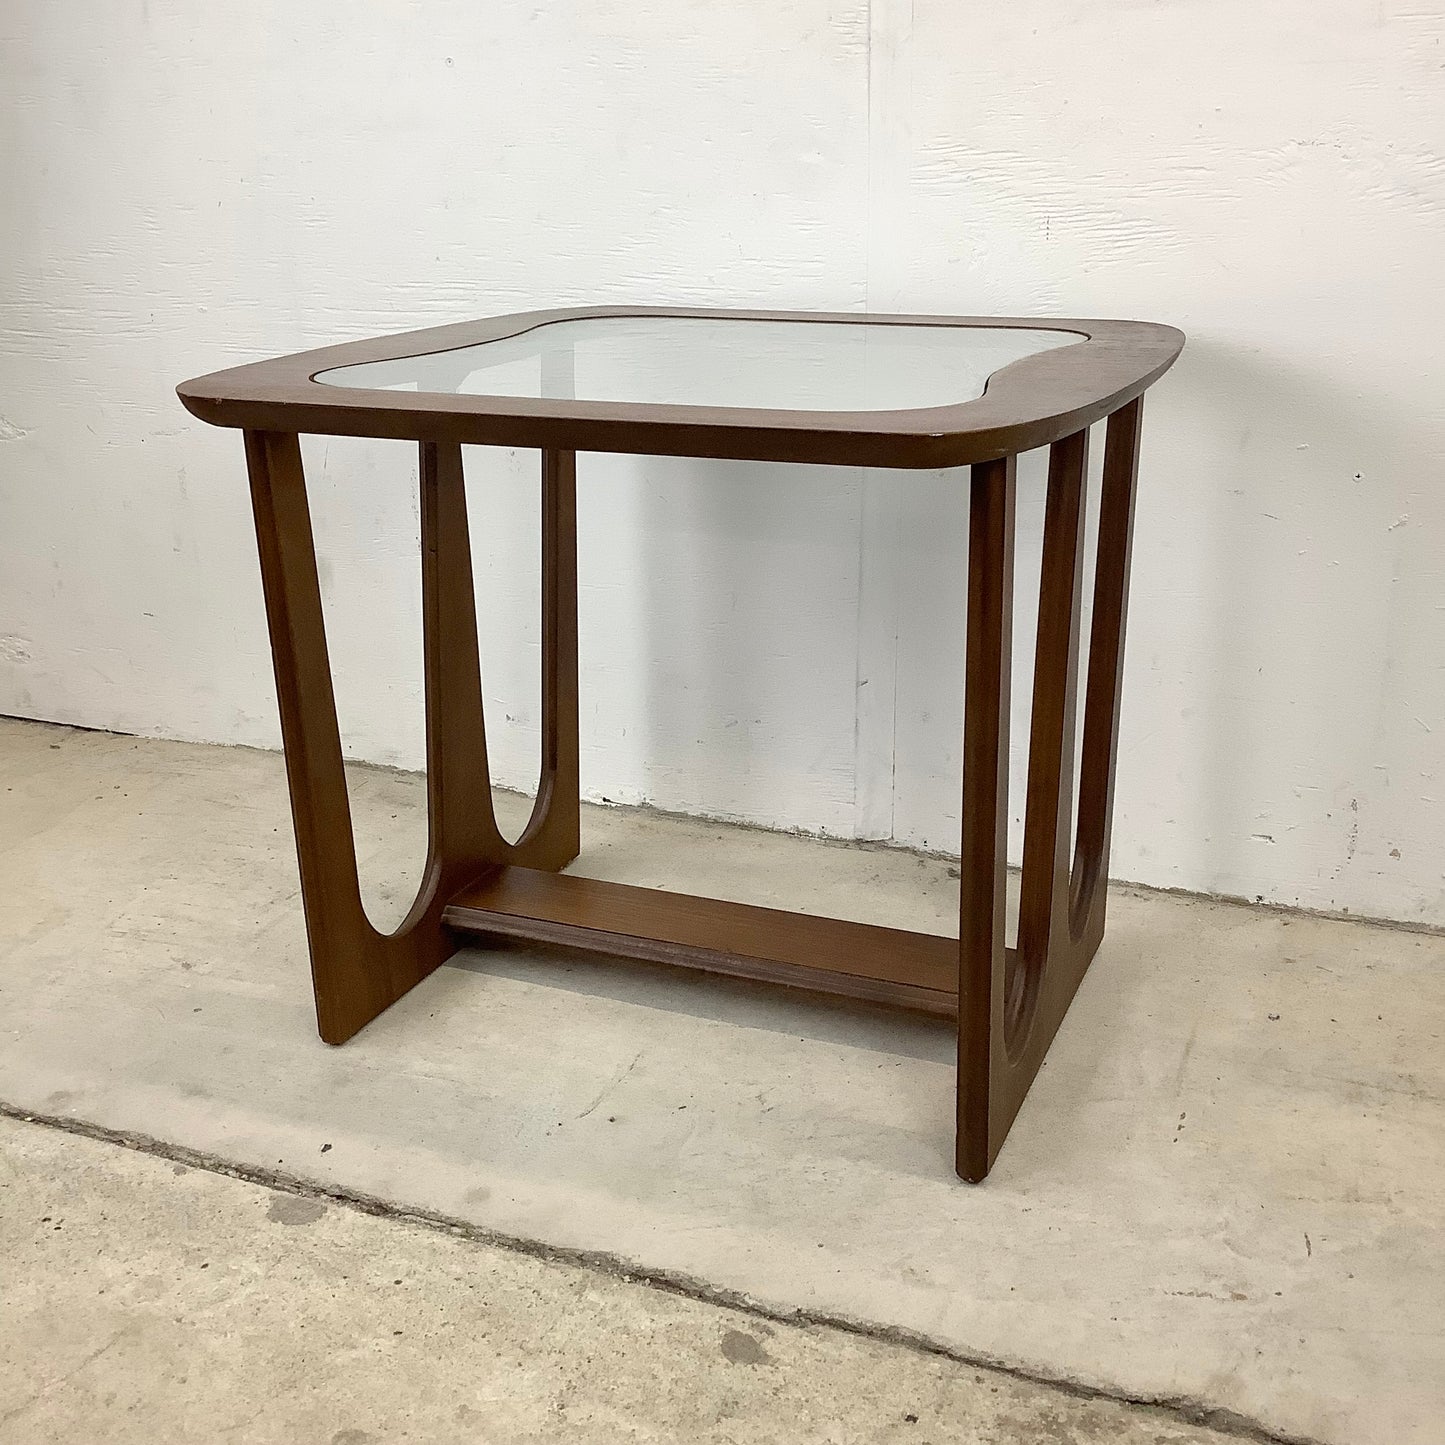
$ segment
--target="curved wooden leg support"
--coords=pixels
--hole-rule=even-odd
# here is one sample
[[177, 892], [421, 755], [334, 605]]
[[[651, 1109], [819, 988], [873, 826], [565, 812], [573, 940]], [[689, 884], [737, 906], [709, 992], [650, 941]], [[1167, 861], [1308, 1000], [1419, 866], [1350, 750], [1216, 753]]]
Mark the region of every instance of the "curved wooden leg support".
[[1103, 935], [1130, 548], [1141, 410], [1137, 400], [1110, 417], [1107, 431], [1082, 751], [1078, 837], [1070, 840], [1088, 434], [1070, 435], [1051, 449], [1033, 693], [1018, 950], [1004, 947], [1007, 816], [1009, 663], [1013, 576], [1014, 472], [1012, 459], [973, 467], [970, 531], [961, 911], [957, 1172], [975, 1182], [986, 1177]]
[[1092, 956], [1104, 933], [1129, 583], [1143, 402], [1142, 396], [1109, 417], [1106, 434], [1081, 763], [1077, 834], [1071, 883], [1070, 934]]
[[542, 459], [542, 706], [543, 726], [541, 772], [532, 816], [515, 846], [509, 848], [506, 862], [557, 872], [576, 857], [580, 848], [576, 516], [576, 465], [574, 452], [544, 451]]
[[574, 490], [572, 454], [549, 454], [544, 471], [544, 765], [533, 822], [516, 846], [505, 843], [495, 822], [488, 774], [461, 449], [424, 443], [421, 449], [421, 517], [429, 831], [428, 859], [416, 901], [397, 931], [383, 935], [368, 922], [362, 902], [299, 438], [291, 433], [246, 433], [246, 451], [273, 654], [320, 1035], [329, 1043], [344, 1042], [443, 962], [459, 945], [441, 917], [450, 896], [492, 866], [512, 861], [556, 869], [576, 855], [578, 835]]
[[[1010, 1060], [1016, 1060], [1028, 1042], [1046, 979], [1046, 967], [1068, 944], [1070, 826], [1072, 813], [1073, 763], [1088, 443], [1087, 432], [1078, 432], [1051, 447], [1045, 515], [1031, 713], [1031, 724], [1017, 953], [1010, 974], [1005, 1004], [1005, 1047]], [[1047, 979], [1052, 985], [1058, 970], [1051, 970]]]

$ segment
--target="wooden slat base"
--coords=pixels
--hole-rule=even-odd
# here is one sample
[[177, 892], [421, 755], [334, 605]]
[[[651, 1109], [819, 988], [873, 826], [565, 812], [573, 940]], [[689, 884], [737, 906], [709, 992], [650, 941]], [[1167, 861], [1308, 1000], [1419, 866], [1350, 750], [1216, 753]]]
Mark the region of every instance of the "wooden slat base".
[[500, 935], [694, 969], [882, 1003], [951, 1018], [957, 1015], [958, 943], [955, 939], [509, 866], [493, 870], [452, 897], [441, 918], [452, 929]]

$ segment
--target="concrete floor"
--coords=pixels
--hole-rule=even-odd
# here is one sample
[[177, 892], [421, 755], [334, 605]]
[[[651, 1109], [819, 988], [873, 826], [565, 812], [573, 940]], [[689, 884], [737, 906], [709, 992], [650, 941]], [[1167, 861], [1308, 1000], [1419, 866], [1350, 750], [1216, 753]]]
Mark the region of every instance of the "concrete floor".
[[[315, 1039], [281, 762], [275, 756], [7, 723], [0, 733], [0, 1096], [10, 1108], [148, 1137], [255, 1175], [431, 1214], [486, 1237], [539, 1243], [753, 1311], [752, 1328], [701, 1315], [758, 1339], [768, 1315], [905, 1335], [955, 1355], [1136, 1400], [1174, 1401], [1277, 1437], [1396, 1445], [1445, 1439], [1445, 939], [1117, 890], [1107, 940], [989, 1182], [971, 1190], [951, 1175], [952, 1041], [940, 1025], [576, 957], [475, 950], [440, 972], [340, 1051]], [[645, 815], [589, 810], [579, 871], [948, 932], [958, 889], [942, 862]], [[421, 782], [404, 774], [357, 770], [358, 836], [381, 909], [399, 910], [420, 858]], [[140, 1207], [153, 1257], [190, 1258], [163, 1225], [164, 1208]], [[103, 1147], [66, 1138], [29, 1187], [63, 1189], [66, 1152]], [[934, 1421], [937, 1442], [996, 1426], [968, 1409]], [[222, 1350], [227, 1321], [200, 1309], [194, 1348]], [[850, 1439], [816, 1413], [791, 1438]], [[645, 1421], [679, 1439], [693, 1429], [661, 1405]], [[259, 1366], [246, 1408], [281, 1409]], [[855, 1378], [839, 1336], [818, 1330], [819, 1350]], [[761, 1418], [715, 1438], [767, 1439]], [[159, 1177], [160, 1192], [202, 1188], [188, 1175]], [[0, 1325], [23, 1353], [36, 1327]], [[991, 1440], [1050, 1438], [1000, 1424]], [[335, 1346], [342, 1359], [370, 1359], [366, 1343]], [[559, 1381], [570, 1366], [562, 1357], [536, 1369]]]
[[0, 1441], [29, 1445], [196, 1441], [277, 1442], [585, 1442], [856, 1442], [861, 1445], [1020, 1441], [1112, 1445], [1224, 1445], [1229, 1437], [1147, 1409], [1082, 1397], [889, 1342], [827, 1328], [782, 1324], [627, 1281], [599, 1269], [539, 1258], [432, 1228], [262, 1186], [47, 1128], [0, 1119], [0, 1256], [7, 1262], [0, 1330]]

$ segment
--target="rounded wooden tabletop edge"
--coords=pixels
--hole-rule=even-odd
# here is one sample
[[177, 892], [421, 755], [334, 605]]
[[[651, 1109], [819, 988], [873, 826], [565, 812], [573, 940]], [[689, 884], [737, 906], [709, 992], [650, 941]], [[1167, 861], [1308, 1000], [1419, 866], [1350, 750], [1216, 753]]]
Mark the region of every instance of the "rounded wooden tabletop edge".
[[[207, 423], [227, 427], [497, 445], [912, 468], [961, 466], [1041, 446], [1095, 421], [1141, 394], [1171, 366], [1186, 342], [1182, 331], [1163, 323], [1089, 318], [955, 316], [627, 306], [601, 306], [529, 311], [337, 344], [213, 372], [181, 383], [176, 393], [189, 412]], [[1038, 329], [1078, 332], [1085, 342], [1023, 357], [994, 371], [979, 398], [929, 408], [861, 411], [813, 411], [409, 392], [341, 387], [313, 380], [322, 371], [479, 345], [564, 320], [632, 316]]]

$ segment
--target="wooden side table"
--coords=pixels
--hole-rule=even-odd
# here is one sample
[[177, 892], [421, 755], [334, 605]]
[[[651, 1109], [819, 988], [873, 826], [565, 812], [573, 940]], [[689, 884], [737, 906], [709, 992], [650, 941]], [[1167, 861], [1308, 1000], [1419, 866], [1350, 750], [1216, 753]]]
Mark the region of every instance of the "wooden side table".
[[[690, 967], [958, 1018], [957, 1172], [970, 1182], [985, 1178], [1103, 934], [1126, 606], [1143, 391], [1175, 361], [1184, 337], [1168, 326], [1137, 322], [597, 308], [526, 313], [347, 344], [240, 367], [184, 383], [178, 395], [196, 417], [244, 433], [285, 746], [320, 1036], [343, 1043], [478, 932]], [[898, 468], [967, 467], [970, 493], [959, 940], [577, 878], [560, 872], [579, 852], [575, 460], [578, 450]], [[400, 927], [385, 936], [370, 926], [362, 905], [298, 433], [414, 439], [420, 446], [429, 854], [419, 897]], [[536, 447], [543, 453], [543, 760], [534, 814], [517, 843], [504, 840], [494, 818], [487, 766], [461, 445]], [[1033, 695], [1018, 948], [1004, 946], [1016, 454], [1050, 446]], [[1070, 837], [1089, 426], [1107, 417], [1075, 834]]]

